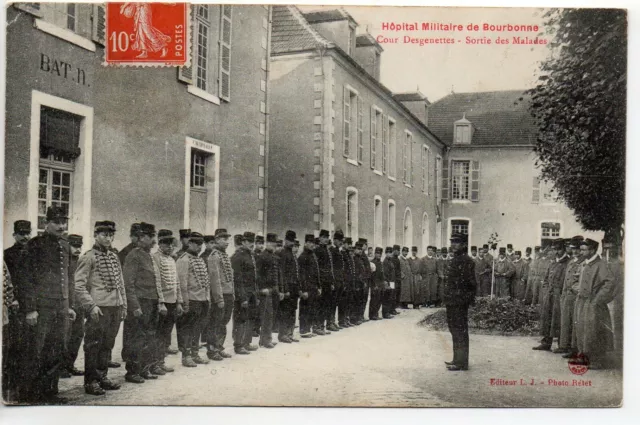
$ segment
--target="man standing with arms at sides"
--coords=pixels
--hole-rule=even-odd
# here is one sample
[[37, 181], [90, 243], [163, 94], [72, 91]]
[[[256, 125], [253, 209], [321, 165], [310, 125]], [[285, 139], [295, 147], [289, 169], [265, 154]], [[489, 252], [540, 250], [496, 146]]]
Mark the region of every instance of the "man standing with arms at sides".
[[88, 316], [84, 345], [85, 359], [85, 371], [84, 386], [86, 394], [97, 395], [104, 395], [106, 390], [120, 390], [120, 385], [113, 382], [107, 377], [109, 360], [120, 326], [120, 322], [127, 317], [127, 296], [121, 267], [118, 257], [111, 249], [111, 245], [115, 231], [115, 223], [111, 221], [96, 221], [94, 228], [95, 243], [92, 249], [88, 251], [80, 257], [75, 274], [74, 284], [75, 296]]
[[521, 257], [521, 251], [515, 251], [515, 256], [512, 262], [515, 272], [512, 283], [513, 287], [513, 292], [512, 296], [519, 300], [524, 300], [527, 279], [528, 273], [528, 265]]
[[498, 258], [495, 263], [495, 276], [494, 293], [497, 298], [502, 298], [511, 297], [512, 294], [511, 289], [511, 285], [512, 277], [515, 273], [515, 269], [507, 257], [505, 248], [501, 247], [500, 246]]
[[298, 263], [295, 255], [293, 251], [295, 244], [296, 233], [291, 230], [287, 230], [285, 237], [283, 250], [280, 255], [280, 261], [281, 265], [283, 286], [285, 291], [283, 300], [280, 303], [280, 314], [278, 338], [280, 342], [286, 343], [299, 342], [294, 336], [294, 332], [300, 287], [300, 273]]
[[399, 314], [398, 307], [400, 307], [400, 298], [402, 282], [402, 271], [399, 257], [401, 253], [401, 249], [400, 245], [393, 245], [393, 254], [392, 259], [394, 262], [395, 271], [396, 275], [395, 278], [395, 287], [393, 290], [393, 309], [391, 314], [395, 315]]
[[467, 254], [467, 235], [458, 233], [451, 236], [451, 249], [454, 255], [451, 261], [450, 268], [445, 282], [444, 303], [446, 307], [447, 321], [452, 336], [453, 348], [453, 361], [446, 362], [448, 371], [463, 371], [468, 370], [469, 362], [468, 308], [475, 303], [475, 287], [474, 264]]
[[358, 241], [355, 245], [353, 256], [351, 257], [354, 269], [354, 294], [352, 306], [350, 310], [349, 321], [354, 325], [360, 325], [364, 322], [361, 319], [361, 301], [365, 286], [366, 275], [365, 268], [370, 268], [368, 260], [362, 260], [363, 254], [362, 250], [363, 246], [362, 242]]
[[564, 277], [562, 292], [560, 297], [561, 309], [560, 335], [558, 341], [558, 347], [552, 352], [565, 354], [567, 358], [574, 357], [577, 353], [577, 349], [573, 343], [573, 315], [575, 303], [577, 296], [577, 288], [583, 259], [580, 250], [580, 242], [584, 239], [580, 236], [576, 236], [570, 240], [569, 248], [573, 257], [567, 264]]
[[63, 238], [63, 234], [66, 229], [68, 218], [65, 210], [57, 206], [53, 206], [47, 209], [45, 229], [42, 236], [37, 236], [28, 242], [27, 248], [23, 297], [24, 305], [19, 306], [27, 313], [25, 318], [27, 325], [35, 327], [35, 349], [33, 354], [36, 362], [32, 367], [36, 375], [31, 387], [32, 401], [56, 404], [64, 404], [68, 401], [58, 395], [59, 370], [64, 361], [65, 343], [70, 321], [74, 321], [76, 317], [73, 309], [74, 289], [69, 283], [69, 245]]
[[[314, 329], [314, 333], [318, 335], [329, 335], [331, 333], [328, 327], [331, 323], [332, 300], [335, 289], [335, 281], [333, 257], [331, 250], [328, 244], [329, 234], [327, 230], [323, 229], [319, 231], [318, 245], [315, 251], [319, 266], [320, 280], [320, 285], [321, 293], [319, 303], [319, 317], [317, 329]], [[327, 326], [325, 329], [325, 321]]]
[[376, 247], [374, 253], [374, 257], [371, 263], [373, 264], [372, 273], [372, 280], [371, 297], [369, 305], [369, 320], [382, 320], [379, 314], [381, 307], [386, 284], [383, 264], [381, 260], [383, 249], [380, 247]]
[[27, 274], [26, 266], [27, 244], [31, 236], [31, 222], [24, 220], [14, 222], [14, 236], [15, 244], [4, 251], [4, 259], [10, 278], [15, 299], [18, 303], [17, 314], [12, 315], [6, 329], [7, 333], [2, 335], [7, 343], [6, 359], [3, 355], [6, 368], [3, 372], [2, 383], [3, 392], [12, 396], [6, 401], [20, 401], [27, 396], [29, 376], [33, 369], [29, 363], [29, 358], [24, 353], [32, 353], [34, 349], [33, 344], [35, 340], [34, 333], [35, 327], [27, 325], [25, 318], [25, 297], [24, 287]]
[[161, 286], [167, 314], [163, 316], [159, 316], [159, 320], [157, 332], [158, 340], [157, 352], [158, 364], [151, 369], [152, 374], [162, 375], [175, 370], [165, 364], [165, 358], [167, 354], [167, 350], [170, 345], [172, 332], [178, 318], [182, 316], [183, 312], [183, 301], [178, 279], [176, 263], [172, 255], [173, 251], [173, 244], [175, 239], [171, 230], [161, 229], [158, 233], [158, 251], [152, 255], [160, 273]]
[[150, 369], [157, 361], [157, 331], [159, 315], [166, 315], [167, 311], [164, 302], [159, 270], [150, 253], [156, 242], [156, 233], [154, 224], [140, 223], [138, 246], [127, 255], [123, 269], [128, 311], [123, 330], [123, 345], [122, 356], [126, 363], [127, 372], [125, 376], [125, 381], [133, 383], [144, 383], [146, 379], [157, 379], [157, 376], [151, 373]]
[[[69, 378], [72, 376], [80, 376], [85, 375], [83, 371], [76, 368], [75, 363], [85, 333], [85, 315], [81, 304], [75, 303], [74, 311], [76, 312], [76, 320], [71, 323], [66, 345], [65, 360], [65, 364], [60, 373], [60, 378]], [[69, 270], [70, 284], [73, 285], [73, 277], [78, 265], [78, 259], [81, 253], [83, 238], [79, 235], [71, 234], [67, 238], [70, 248], [70, 266]]]
[[336, 246], [341, 256], [343, 267], [343, 277], [342, 293], [338, 300], [338, 326], [341, 328], [351, 327], [356, 325], [350, 319], [353, 307], [353, 303], [355, 288], [355, 265], [349, 249], [349, 242], [352, 242], [351, 238], [347, 238], [343, 240], [341, 245], [337, 245], [340, 241], [336, 240]]
[[546, 288], [544, 279], [547, 275], [549, 267], [555, 259], [555, 252], [550, 244], [546, 249], [540, 251], [540, 261], [537, 262], [537, 283], [534, 289], [532, 304], [536, 305], [541, 305], [544, 299]]
[[525, 296], [524, 301], [526, 305], [531, 305], [533, 301], [533, 296], [536, 291], [538, 283], [538, 273], [539, 263], [541, 258], [540, 251], [540, 247], [536, 245], [535, 250], [535, 257], [531, 261], [529, 265], [529, 271], [527, 279], [527, 283], [525, 291]]
[[385, 288], [382, 297], [382, 315], [384, 319], [389, 319], [394, 317], [393, 310], [394, 312], [395, 298], [392, 288], [395, 288], [396, 270], [395, 262], [393, 259], [393, 247], [386, 247], [385, 252], [385, 257], [383, 261], [383, 271], [385, 279]]
[[372, 279], [372, 273], [370, 260], [366, 257], [367, 240], [361, 238], [359, 242], [361, 246], [360, 253], [358, 256], [362, 264], [362, 279], [361, 286], [362, 290], [359, 295], [358, 306], [358, 313], [357, 317], [358, 321], [364, 323], [366, 320], [364, 316], [369, 295]]
[[221, 361], [232, 356], [223, 350], [227, 332], [227, 325], [231, 319], [234, 307], [234, 276], [231, 261], [226, 251], [229, 244], [230, 234], [224, 229], [216, 229], [214, 236], [213, 250], [207, 261], [211, 292], [211, 313], [206, 331], [207, 341], [207, 355], [210, 360]]
[[335, 284], [335, 288], [332, 295], [331, 304], [327, 321], [327, 330], [335, 332], [339, 331], [341, 328], [336, 322], [336, 316], [338, 308], [338, 305], [344, 295], [345, 287], [345, 277], [347, 265], [344, 263], [344, 259], [341, 250], [344, 240], [344, 233], [340, 230], [334, 231], [333, 244], [329, 249], [332, 257], [333, 267], [333, 272]]
[[[254, 258], [256, 258], [264, 251], [265, 241], [265, 237], [260, 235], [255, 236], [255, 241], [253, 251], [252, 249]], [[256, 312], [256, 316], [253, 320], [252, 336], [255, 337], [260, 337], [260, 330], [261, 324], [258, 311]]]
[[130, 243], [126, 246], [118, 253], [118, 257], [122, 266], [124, 265], [127, 256], [133, 249], [137, 247], [138, 239], [138, 235], [140, 228], [140, 223], [132, 223], [130, 230]]
[[256, 262], [253, 254], [255, 234], [246, 231], [244, 235], [236, 235], [234, 239], [236, 246], [236, 250], [231, 258], [234, 280], [235, 302], [233, 317], [233, 329], [234, 349], [236, 354], [246, 355], [259, 348], [252, 344], [253, 328], [253, 319], [257, 317], [257, 311], [260, 302], [257, 296], [257, 273]]
[[607, 264], [597, 253], [599, 243], [588, 238], [581, 242], [581, 250], [584, 261], [579, 279], [578, 296], [575, 307], [575, 315], [576, 337], [579, 359], [582, 355], [588, 359], [590, 369], [603, 369], [609, 367], [605, 362], [607, 352], [613, 350], [613, 339], [610, 313], [607, 304], [613, 300], [616, 295], [616, 291], [614, 277]]
[[311, 338], [315, 336], [314, 331], [320, 327], [319, 323], [321, 319], [319, 305], [319, 299], [321, 294], [320, 283], [320, 271], [318, 261], [314, 252], [316, 248], [314, 234], [306, 234], [305, 239], [304, 248], [302, 254], [297, 258], [299, 268], [301, 293], [300, 298], [300, 334], [302, 338]]
[[428, 246], [426, 256], [422, 258], [420, 266], [420, 273], [424, 282], [425, 290], [425, 294], [424, 303], [427, 308], [435, 305], [438, 285], [438, 267], [437, 260], [435, 256], [435, 252], [436, 250], [434, 246]]
[[416, 255], [418, 255], [418, 250], [417, 246], [413, 246], [411, 250], [411, 255], [408, 259], [410, 266], [412, 274], [412, 279], [413, 287], [412, 298], [414, 303], [413, 306], [414, 309], [419, 309], [424, 302], [424, 296], [425, 292], [423, 287], [424, 283], [423, 282], [422, 277], [419, 272], [420, 266], [420, 258]]
[[277, 240], [277, 235], [269, 232], [266, 236], [266, 242], [264, 251], [256, 258], [257, 276], [257, 281], [259, 293], [261, 330], [260, 335], [259, 346], [270, 349], [275, 347], [276, 344], [272, 342], [273, 308], [273, 304], [272, 297], [279, 297], [279, 290], [282, 279], [279, 262], [275, 255], [275, 251]]
[[403, 247], [399, 258], [401, 273], [401, 277], [402, 283], [400, 289], [400, 304], [403, 309], [408, 309], [408, 304], [412, 304], [415, 308], [416, 301], [413, 298], [413, 294], [414, 290], [413, 285], [413, 278], [410, 264], [408, 259], [409, 247]]
[[199, 364], [208, 364], [209, 360], [199, 357], [200, 336], [204, 322], [208, 316], [210, 300], [210, 284], [208, 271], [204, 260], [198, 256], [204, 242], [203, 235], [196, 232], [191, 232], [187, 249], [176, 262], [177, 273], [183, 304], [184, 313], [177, 322], [179, 348], [182, 353], [182, 364], [186, 367], [195, 367]]

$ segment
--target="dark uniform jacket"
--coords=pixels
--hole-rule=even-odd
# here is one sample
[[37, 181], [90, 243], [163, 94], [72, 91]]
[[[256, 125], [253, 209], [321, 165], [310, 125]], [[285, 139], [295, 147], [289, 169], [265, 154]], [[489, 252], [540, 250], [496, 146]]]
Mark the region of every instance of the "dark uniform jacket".
[[356, 289], [356, 267], [355, 262], [353, 257], [349, 251], [345, 249], [340, 251], [342, 256], [344, 267], [344, 286], [345, 290], [351, 291]]
[[358, 255], [354, 254], [353, 258], [355, 267], [355, 285], [358, 290], [364, 289], [368, 288], [368, 284], [370, 280], [371, 274], [371, 268], [368, 260], [366, 256], [362, 254]]
[[297, 260], [299, 268], [300, 278], [300, 291], [311, 293], [320, 289], [320, 268], [315, 253], [311, 250], [305, 248]]
[[249, 299], [257, 293], [257, 275], [256, 262], [251, 251], [247, 248], [243, 246], [237, 248], [231, 258], [231, 262], [233, 270], [235, 297], [236, 301], [240, 302], [249, 301]]
[[124, 266], [127, 255], [135, 248], [136, 248], [136, 244], [130, 243], [126, 246], [117, 254], [121, 265]]
[[347, 267], [345, 263], [344, 258], [340, 250], [336, 246], [331, 246], [329, 249], [332, 257], [335, 282], [335, 286], [336, 290], [337, 290], [343, 287], [345, 280], [345, 272]]
[[161, 280], [159, 270], [150, 253], [140, 248], [136, 247], [127, 256], [123, 268], [123, 272], [128, 310], [132, 312], [140, 309], [139, 299], [157, 300], [164, 303]]
[[[383, 267], [384, 278], [386, 282], [396, 282], [396, 268], [395, 263], [391, 255], [386, 255], [382, 263]], [[396, 289], [398, 284], [396, 283]]]
[[283, 291], [283, 283], [279, 259], [277, 255], [265, 249], [256, 259], [257, 272], [258, 282], [257, 280], [258, 290], [269, 289], [271, 294], [277, 295], [277, 293]]
[[458, 305], [460, 306], [473, 304], [475, 300], [476, 287], [475, 278], [475, 265], [472, 259], [464, 252], [455, 253], [453, 258], [449, 261], [444, 290], [444, 301], [445, 305], [450, 306]]
[[24, 285], [26, 273], [26, 261], [27, 251], [26, 247], [17, 243], [4, 251], [4, 261], [10, 274], [15, 298], [19, 302], [20, 309], [24, 309]]
[[399, 289], [402, 283], [402, 273], [400, 260], [398, 256], [392, 255], [391, 259], [393, 262], [394, 266], [395, 276], [394, 281], [396, 285], [394, 288]]
[[570, 259], [570, 257], [565, 254], [562, 259], [555, 259], [551, 261], [544, 279], [543, 287], [549, 287], [549, 293], [552, 293], [556, 295], [560, 295], [561, 294], [564, 283], [565, 272]]
[[285, 247], [280, 255], [281, 264], [284, 288], [284, 293], [289, 292], [292, 298], [298, 297], [298, 293], [300, 290], [300, 275], [299, 266], [295, 256], [294, 255], [291, 247]]
[[42, 236], [36, 236], [28, 242], [25, 266], [25, 279], [23, 287], [24, 312], [36, 311], [40, 307], [53, 306], [58, 307], [63, 300], [68, 300], [69, 308], [73, 308], [74, 292], [74, 286], [69, 284], [69, 263], [70, 249], [66, 240], [45, 232]]
[[384, 289], [386, 280], [384, 272], [384, 266], [382, 262], [378, 259], [374, 258], [372, 261], [375, 266], [375, 270], [372, 274], [373, 285], [372, 289]]
[[319, 267], [321, 289], [324, 291], [330, 291], [332, 286], [335, 285], [336, 278], [334, 272], [333, 257], [330, 250], [331, 248], [327, 245], [320, 245], [316, 248], [315, 253]]

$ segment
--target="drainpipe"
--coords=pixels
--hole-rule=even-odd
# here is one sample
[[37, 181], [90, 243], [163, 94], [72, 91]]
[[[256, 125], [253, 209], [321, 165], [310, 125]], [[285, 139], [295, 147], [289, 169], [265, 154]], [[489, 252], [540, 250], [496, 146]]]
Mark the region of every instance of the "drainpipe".
[[272, 15], [273, 7], [269, 5], [268, 18], [267, 49], [266, 50], [266, 75], [265, 79], [266, 83], [265, 96], [266, 111], [265, 118], [264, 153], [264, 188], [263, 211], [263, 235], [267, 235], [268, 223], [268, 213], [269, 173], [269, 160], [270, 108], [269, 98], [270, 86], [270, 64], [271, 46], [272, 24]]

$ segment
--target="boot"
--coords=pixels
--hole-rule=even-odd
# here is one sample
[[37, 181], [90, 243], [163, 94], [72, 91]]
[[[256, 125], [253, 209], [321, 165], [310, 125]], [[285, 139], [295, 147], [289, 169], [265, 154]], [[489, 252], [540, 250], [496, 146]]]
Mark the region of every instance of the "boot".
[[190, 356], [186, 355], [187, 356], [183, 356], [182, 361], [182, 365], [185, 367], [197, 367], [197, 365]]

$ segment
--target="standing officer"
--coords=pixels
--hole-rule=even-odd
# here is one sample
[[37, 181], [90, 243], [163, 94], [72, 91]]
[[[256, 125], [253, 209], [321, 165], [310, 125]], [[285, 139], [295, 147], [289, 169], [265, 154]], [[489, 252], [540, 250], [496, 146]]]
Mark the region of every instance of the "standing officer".
[[253, 253], [255, 234], [246, 231], [244, 235], [237, 235], [233, 238], [236, 245], [236, 250], [231, 258], [231, 262], [233, 270], [235, 298], [235, 303], [233, 315], [233, 331], [234, 349], [236, 354], [246, 355], [253, 351], [258, 350], [256, 346], [251, 344], [253, 335], [253, 323], [260, 302], [257, 297], [257, 273], [256, 262]]
[[306, 234], [304, 242], [304, 247], [303, 251], [297, 260], [300, 277], [300, 311], [299, 315], [300, 327], [300, 334], [302, 338], [310, 338], [316, 335], [313, 331], [319, 328], [320, 317], [319, 298], [321, 293], [320, 284], [320, 271], [317, 257], [314, 252], [315, 248], [315, 239], [313, 234]]
[[294, 332], [300, 287], [300, 273], [298, 263], [293, 250], [295, 245], [296, 233], [291, 230], [286, 232], [284, 243], [284, 248], [280, 255], [283, 285], [285, 291], [284, 298], [280, 303], [280, 308], [279, 333], [278, 340], [285, 343], [298, 342], [300, 341], [294, 337]]
[[266, 236], [266, 242], [264, 250], [256, 259], [257, 274], [260, 305], [260, 320], [261, 324], [259, 346], [270, 349], [275, 347], [276, 343], [272, 343], [273, 309], [273, 297], [280, 297], [280, 290], [282, 283], [282, 277], [279, 262], [274, 252], [276, 247], [277, 239], [277, 235], [269, 232]]
[[535, 250], [535, 257], [530, 261], [529, 266], [529, 272], [527, 278], [527, 282], [525, 292], [524, 303], [527, 305], [531, 305], [533, 300], [534, 293], [537, 289], [538, 272], [540, 257], [540, 247], [536, 245]]
[[438, 285], [438, 266], [435, 254], [436, 248], [433, 246], [428, 246], [426, 255], [421, 259], [419, 272], [424, 283], [425, 295], [424, 293], [423, 303], [427, 308], [435, 305]]
[[467, 253], [467, 235], [458, 233], [451, 236], [451, 249], [454, 255], [452, 259], [445, 283], [444, 298], [444, 303], [446, 307], [447, 321], [452, 336], [453, 348], [453, 361], [446, 362], [448, 371], [468, 370], [469, 362], [468, 307], [475, 303], [475, 265]]
[[337, 245], [339, 241], [335, 242], [342, 259], [343, 269], [343, 288], [341, 296], [338, 299], [338, 326], [344, 328], [354, 326], [356, 324], [351, 322], [351, 315], [354, 307], [355, 289], [355, 264], [352, 257], [349, 246], [352, 242], [351, 238], [345, 238], [341, 246]]
[[117, 255], [110, 249], [116, 228], [113, 221], [96, 221], [94, 228], [95, 243], [92, 249], [83, 254], [79, 259], [74, 281], [75, 296], [88, 316], [84, 346], [85, 358], [85, 371], [84, 386], [86, 394], [97, 395], [104, 395], [106, 390], [120, 390], [120, 385], [113, 382], [107, 377], [109, 360], [120, 327], [120, 323], [127, 316], [127, 298], [121, 266]]
[[[85, 375], [83, 371], [78, 369], [74, 366], [85, 332], [85, 315], [81, 304], [75, 303], [74, 311], [76, 312], [76, 319], [70, 326], [66, 347], [65, 360], [65, 364], [60, 373], [60, 378], [68, 378], [72, 376], [80, 376]], [[70, 248], [70, 264], [69, 275], [72, 283], [74, 274], [78, 265], [78, 260], [81, 253], [83, 238], [79, 235], [71, 234], [67, 238]]]
[[[328, 327], [332, 322], [331, 314], [333, 301], [333, 294], [336, 288], [335, 283], [333, 256], [330, 248], [328, 244], [329, 238], [329, 232], [323, 228], [319, 233], [318, 243], [315, 252], [319, 264], [320, 284], [321, 293], [319, 303], [319, 308], [318, 326], [313, 332], [318, 335], [327, 335], [331, 333]], [[327, 326], [325, 329], [325, 321]]]
[[146, 379], [157, 379], [156, 375], [152, 374], [150, 370], [157, 362], [157, 332], [159, 314], [166, 315], [159, 270], [151, 255], [150, 251], [156, 245], [156, 231], [154, 225], [142, 222], [140, 226], [138, 244], [126, 257], [123, 271], [127, 300], [126, 304], [128, 309], [123, 331], [123, 345], [122, 356], [126, 363], [127, 372], [125, 376], [125, 381], [133, 383], [144, 383]]
[[336, 332], [342, 328], [335, 321], [339, 303], [341, 303], [344, 295], [345, 287], [345, 280], [347, 265], [341, 251], [342, 246], [344, 242], [344, 233], [340, 230], [334, 231], [333, 244], [330, 249], [333, 263], [333, 271], [335, 282], [335, 288], [332, 295], [331, 304], [327, 321], [327, 330]]
[[369, 290], [371, 283], [371, 265], [365, 253], [366, 251], [366, 240], [361, 239], [355, 244], [354, 255], [354, 261], [356, 265], [360, 262], [360, 267], [359, 272], [356, 273], [356, 288], [358, 296], [356, 302], [356, 315], [355, 313], [356, 324], [365, 322], [365, 318], [364, 315], [369, 294]]
[[409, 248], [405, 246], [403, 247], [399, 258], [401, 273], [401, 281], [402, 281], [400, 289], [400, 304], [403, 309], [407, 309], [410, 303], [414, 308], [417, 303], [414, 298], [413, 277], [410, 263], [408, 258]]
[[515, 251], [515, 257], [512, 264], [515, 270], [515, 273], [513, 277], [513, 294], [512, 296], [519, 300], [524, 300], [525, 294], [526, 285], [528, 273], [529, 268], [528, 263], [521, 258], [521, 251]]
[[140, 223], [132, 223], [130, 230], [130, 243], [126, 246], [117, 254], [121, 265], [124, 265], [127, 255], [136, 247], [138, 242], [138, 235], [140, 228]]
[[384, 266], [381, 260], [383, 249], [380, 247], [376, 247], [374, 251], [374, 257], [371, 262], [372, 262], [373, 266], [372, 270], [371, 297], [369, 304], [369, 320], [381, 320], [379, 313], [382, 305], [383, 295], [385, 290], [386, 282], [384, 271]]
[[227, 325], [231, 319], [234, 307], [234, 276], [230, 258], [226, 252], [229, 242], [230, 234], [224, 229], [216, 229], [214, 236], [214, 242], [212, 254], [208, 257], [208, 267], [211, 291], [211, 312], [207, 332], [207, 355], [210, 360], [219, 361], [232, 356], [223, 350], [227, 332]]
[[383, 271], [385, 279], [385, 288], [382, 297], [382, 315], [384, 319], [388, 319], [393, 318], [394, 314], [395, 302], [394, 289], [396, 285], [395, 281], [396, 277], [396, 266], [393, 259], [394, 251], [392, 247], [386, 247], [385, 252], [385, 257], [383, 261]]
[[14, 236], [15, 244], [4, 251], [4, 260], [9, 274], [15, 299], [18, 303], [17, 314], [12, 315], [6, 330], [2, 335], [6, 342], [6, 356], [2, 355], [5, 362], [6, 368], [3, 372], [2, 384], [3, 392], [11, 397], [6, 397], [6, 401], [21, 401], [27, 394], [30, 380], [29, 375], [32, 369], [29, 364], [28, 357], [23, 353], [32, 353], [34, 349], [33, 344], [35, 340], [34, 327], [27, 325], [25, 318], [25, 280], [27, 273], [26, 266], [27, 244], [31, 236], [31, 222], [24, 220], [14, 222]]
[[200, 337], [204, 323], [208, 316], [210, 297], [210, 283], [206, 263], [199, 255], [204, 241], [202, 234], [195, 232], [190, 232], [188, 248], [176, 262], [177, 273], [183, 305], [184, 312], [177, 322], [177, 328], [179, 348], [182, 353], [182, 364], [186, 367], [195, 367], [199, 364], [208, 364], [210, 360], [199, 357]]
[[497, 298], [504, 298], [513, 296], [511, 286], [512, 277], [515, 273], [515, 269], [506, 254], [506, 251], [504, 247], [500, 247], [498, 258], [495, 262], [495, 281], [494, 292]]
[[73, 307], [74, 294], [73, 285], [69, 285], [69, 245], [62, 237], [68, 222], [67, 212], [59, 206], [52, 206], [47, 209], [45, 229], [42, 236], [37, 236], [28, 242], [27, 248], [23, 297], [24, 302], [25, 320], [28, 325], [35, 327], [35, 349], [34, 353], [35, 363], [32, 369], [37, 373], [31, 387], [32, 400], [56, 404], [64, 404], [68, 400], [58, 396], [59, 371], [64, 362], [65, 344], [70, 320], [74, 321], [76, 317]]
[[580, 249], [580, 243], [583, 239], [580, 235], [570, 239], [569, 248], [571, 250], [572, 258], [567, 264], [565, 272], [562, 293], [560, 297], [561, 309], [560, 335], [558, 341], [558, 347], [552, 352], [565, 354], [567, 359], [577, 354], [577, 349], [573, 343], [573, 315], [576, 298], [582, 259]]

